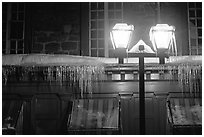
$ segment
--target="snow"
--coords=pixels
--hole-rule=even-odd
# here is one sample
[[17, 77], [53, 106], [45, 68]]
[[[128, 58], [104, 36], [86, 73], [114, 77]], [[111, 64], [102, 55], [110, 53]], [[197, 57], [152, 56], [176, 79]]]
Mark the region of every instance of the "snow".
[[[38, 65], [45, 65], [43, 66], [49, 65], [49, 66], [73, 65], [77, 66], [80, 65], [91, 65], [95, 66], [96, 65], [113, 64], [118, 63], [117, 58], [100, 58], [96, 57], [80, 56], [64, 55], [40, 54], [14, 54], [16, 55], [9, 54], [11, 55], [3, 55], [2, 58], [2, 65]], [[202, 64], [202, 56], [172, 56], [168, 58], [170, 59], [166, 59], [166, 63], [167, 65], [180, 64], [189, 64], [187, 63], [194, 64]], [[144, 58], [146, 59], [145, 62], [146, 63], [158, 62], [158, 59], [156, 58]], [[130, 59], [131, 60], [135, 60], [132, 62], [137, 63], [138, 63], [138, 58], [128, 58], [128, 62], [131, 63]]]
[[[187, 125], [202, 124], [202, 106], [198, 105], [191, 106], [188, 110], [183, 106], [175, 105], [172, 110], [173, 117], [174, 123], [174, 124], [179, 125]], [[187, 117], [187, 112], [190, 116], [191, 114], [191, 117]]]
[[171, 64], [177, 64], [186, 63], [197, 64], [201, 64], [202, 62], [202, 56], [171, 56], [170, 58], [169, 56], [169, 60], [168, 63]]
[[144, 41], [140, 39], [138, 43], [131, 48], [128, 52], [129, 53], [140, 53], [141, 51], [139, 49], [140, 45], [143, 45], [144, 47], [144, 51], [142, 52], [147, 53], [156, 53], [150, 48], [151, 47], [147, 45]]
[[3, 55], [2, 58], [2, 65], [27, 65], [36, 66], [40, 65], [45, 66], [50, 65], [48, 66], [68, 65], [72, 65], [76, 66], [80, 65], [93, 65], [93, 66], [97, 65], [101, 65], [104, 63], [99, 60], [95, 58], [84, 56], [78, 56], [64, 55], [60, 55], [42, 54], [19, 54], [14, 55]]
[[26, 54], [11, 54], [9, 55], [3, 55], [2, 58], [2, 65], [20, 65], [22, 60], [25, 55], [26, 57]]

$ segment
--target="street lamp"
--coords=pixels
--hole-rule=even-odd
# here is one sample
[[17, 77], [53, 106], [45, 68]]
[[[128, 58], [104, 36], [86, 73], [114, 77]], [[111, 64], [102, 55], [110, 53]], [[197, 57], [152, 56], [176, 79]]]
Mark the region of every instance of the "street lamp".
[[[139, 48], [140, 53], [127, 53], [129, 58], [130, 57], [138, 57], [139, 59], [139, 111], [139, 120], [140, 134], [145, 134], [145, 94], [144, 73], [144, 58], [147, 57], [159, 57], [160, 59], [160, 64], [164, 64], [164, 58], [169, 56], [170, 55], [170, 51], [176, 51], [175, 34], [174, 36], [175, 27], [167, 25], [168, 24], [157, 24], [157, 25], [151, 28], [150, 31], [150, 39], [152, 43], [155, 53], [144, 53], [144, 45], [140, 45]], [[124, 51], [127, 52], [128, 46], [133, 29], [134, 31], [134, 26], [121, 23], [117, 23], [113, 28], [113, 29], [110, 34], [112, 43], [114, 48], [116, 51], [119, 58], [119, 64], [123, 63], [123, 59], [125, 56]], [[120, 51], [124, 52], [120, 55], [119, 53]]]
[[160, 60], [160, 64], [164, 64], [164, 58], [169, 56], [170, 55], [177, 55], [177, 50], [175, 38], [175, 28], [174, 26], [170, 26], [167, 24], [158, 24], [155, 26], [151, 27], [149, 35], [150, 35], [150, 42], [151, 40], [155, 53], [156, 51], [157, 56], [159, 56]]
[[119, 58], [119, 64], [123, 64], [123, 58], [125, 57], [129, 44], [130, 38], [131, 40], [132, 31], [134, 30], [134, 26], [133, 25], [129, 25], [124, 23], [117, 23], [113, 28], [111, 32], [110, 33], [111, 40], [113, 45], [114, 50], [115, 48], [115, 53]]

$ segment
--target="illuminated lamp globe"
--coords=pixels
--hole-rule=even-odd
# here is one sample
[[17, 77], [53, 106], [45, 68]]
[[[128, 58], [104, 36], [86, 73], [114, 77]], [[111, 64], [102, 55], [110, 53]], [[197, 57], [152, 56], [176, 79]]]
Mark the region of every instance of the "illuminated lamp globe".
[[111, 41], [113, 45], [113, 48], [116, 49], [120, 48], [123, 49], [127, 49], [128, 47], [129, 42], [131, 38], [132, 32], [134, 30], [134, 26], [133, 25], [129, 25], [125, 23], [117, 23], [113, 28], [111, 32], [110, 33]]
[[166, 53], [164, 54], [168, 53], [169, 54], [171, 50], [172, 52], [177, 54], [177, 49], [175, 39], [175, 28], [174, 26], [170, 26], [167, 24], [158, 24], [155, 26], [151, 27], [150, 31], [149, 35], [150, 33], [150, 40], [152, 43], [154, 49], [156, 53], [160, 54], [162, 53]]

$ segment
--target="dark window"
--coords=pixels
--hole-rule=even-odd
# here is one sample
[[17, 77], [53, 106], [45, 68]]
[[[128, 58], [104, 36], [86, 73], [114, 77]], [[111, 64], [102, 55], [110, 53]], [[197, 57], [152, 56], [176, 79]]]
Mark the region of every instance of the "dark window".
[[195, 8], [195, 3], [194, 2], [190, 2], [189, 4], [189, 8]]
[[97, 40], [91, 40], [91, 48], [97, 48]]
[[91, 49], [91, 56], [96, 57], [97, 57], [97, 49]]
[[196, 2], [196, 8], [202, 8], [202, 2]]
[[97, 32], [95, 31], [91, 31], [91, 38], [97, 38]]
[[13, 39], [10, 43], [10, 49], [15, 50], [16, 50], [16, 41], [14, 40]]
[[100, 31], [98, 31], [98, 38], [104, 38], [104, 31], [102, 30]]
[[104, 40], [98, 40], [98, 48], [104, 48]]
[[11, 19], [13, 20], [17, 20], [17, 12], [13, 12], [11, 15]]
[[104, 19], [104, 13], [105, 12], [102, 11], [98, 12], [98, 19]]
[[22, 12], [24, 11], [24, 3], [19, 3], [18, 7], [19, 5], [18, 9], [21, 13]]
[[104, 49], [99, 49], [98, 53], [99, 51], [98, 55], [99, 54], [98, 56], [100, 57], [104, 57]]
[[18, 49], [17, 54], [23, 54], [23, 49], [19, 50]]
[[5, 50], [6, 48], [6, 41], [2, 41], [2, 49]]
[[2, 11], [2, 20], [5, 21], [7, 20], [7, 11]]
[[190, 31], [190, 43], [191, 41], [190, 48], [190, 54], [193, 55], [198, 55], [200, 54], [202, 50], [200, 49], [202, 49], [201, 44], [202, 46], [202, 3], [200, 2], [190, 2], [189, 5], [189, 21], [190, 29], [189, 27]]
[[17, 7], [18, 7], [17, 3], [12, 3], [11, 11], [13, 12], [17, 12]]
[[97, 8], [97, 3], [91, 3], [91, 10], [96, 10]]
[[7, 26], [7, 23], [2, 21], [2, 29], [5, 30], [6, 30]]
[[198, 27], [202, 27], [202, 20], [201, 19], [197, 19], [197, 25]]
[[191, 54], [193, 55], [197, 55], [197, 49], [191, 49]]
[[11, 54], [16, 54], [16, 50], [12, 50], [11, 48], [10, 53]]
[[190, 17], [195, 17], [195, 11], [194, 10], [190, 10], [189, 13]]
[[196, 10], [197, 17], [202, 17], [202, 10], [198, 9], [200, 10]]
[[191, 46], [196, 46], [196, 39], [191, 39]]
[[98, 21], [98, 27], [99, 29], [103, 29], [104, 27], [104, 21]]
[[95, 21], [91, 21], [91, 29], [97, 29], [97, 22]]
[[109, 3], [108, 4], [108, 9], [111, 9], [109, 10], [114, 9], [114, 4], [115, 3], [111, 2]]
[[17, 45], [18, 49], [23, 49], [24, 45], [23, 47], [23, 40], [19, 40], [21, 41], [18, 41], [18, 47]]
[[193, 25], [194, 27], [196, 25], [195, 22], [194, 18], [193, 20], [192, 18], [190, 21]]
[[24, 20], [24, 13], [22, 11], [20, 14], [19, 12], [18, 19], [19, 20]]
[[99, 2], [98, 4], [98, 8], [99, 10], [103, 10], [104, 8], [104, 3], [103, 2]]
[[114, 11], [109, 11], [108, 18], [110, 19], [114, 19]]
[[116, 6], [115, 9], [121, 9], [122, 8], [122, 4], [120, 2], [116, 2]]
[[7, 12], [7, 6], [8, 4], [6, 3], [2, 3], [2, 13]]
[[96, 19], [97, 17], [97, 12], [91, 12], [91, 19]]
[[198, 44], [201, 45], [202, 45], [202, 39], [200, 37], [198, 40]]
[[23, 22], [11, 22], [11, 31], [10, 38], [13, 39], [22, 39], [23, 37]]
[[198, 29], [198, 36], [202, 36], [202, 29]]
[[6, 40], [6, 31], [3, 31], [2, 34], [2, 39], [5, 40]]
[[121, 19], [122, 17], [122, 16], [121, 12], [116, 12], [115, 18], [117, 19]]

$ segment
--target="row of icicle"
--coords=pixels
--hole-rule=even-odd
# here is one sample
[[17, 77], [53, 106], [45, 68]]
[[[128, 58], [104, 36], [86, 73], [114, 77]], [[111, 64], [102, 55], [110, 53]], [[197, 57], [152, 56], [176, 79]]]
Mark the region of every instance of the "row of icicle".
[[33, 66], [20, 66], [22, 67], [16, 66], [4, 66], [2, 70], [3, 75], [3, 79], [2, 80], [4, 84], [5, 85], [6, 85], [8, 81], [12, 81], [12, 79], [19, 81], [48, 81], [51, 85], [53, 82], [57, 82], [61, 85], [65, 84], [74, 87], [78, 87], [80, 90], [81, 94], [86, 93], [92, 93], [94, 82], [99, 81], [104, 79], [104, 66], [92, 66], [86, 65], [88, 66], [83, 65], [85, 66], [51, 66], [47, 67]]
[[182, 93], [189, 93], [193, 95], [201, 95], [202, 91], [202, 65], [200, 64], [180, 64], [178, 65], [172, 65], [168, 66], [168, 71], [171, 77], [170, 79], [178, 79], [178, 83]]
[[[66, 84], [70, 86], [77, 87], [80, 89], [81, 94], [86, 93], [92, 93], [93, 91], [94, 82], [104, 80], [105, 73], [105, 69], [103, 65], [95, 66], [83, 65], [85, 66], [51, 66], [47, 67], [33, 66], [20, 66], [22, 67], [16, 66], [3, 66], [2, 73], [3, 71], [3, 82], [6, 86], [7, 81], [8, 81], [14, 77], [16, 77], [16, 80], [25, 81], [49, 81], [52, 85], [52, 82], [59, 82], [61, 86], [62, 84]], [[173, 65], [169, 65], [161, 66], [162, 65], [154, 66], [160, 70], [167, 70], [169, 75], [168, 74], [168, 79], [172, 80], [177, 79], [178, 79], [179, 85], [181, 89], [181, 92], [197, 93], [201, 93], [202, 83], [202, 65], [183, 64], [175, 65], [171, 64]]]

